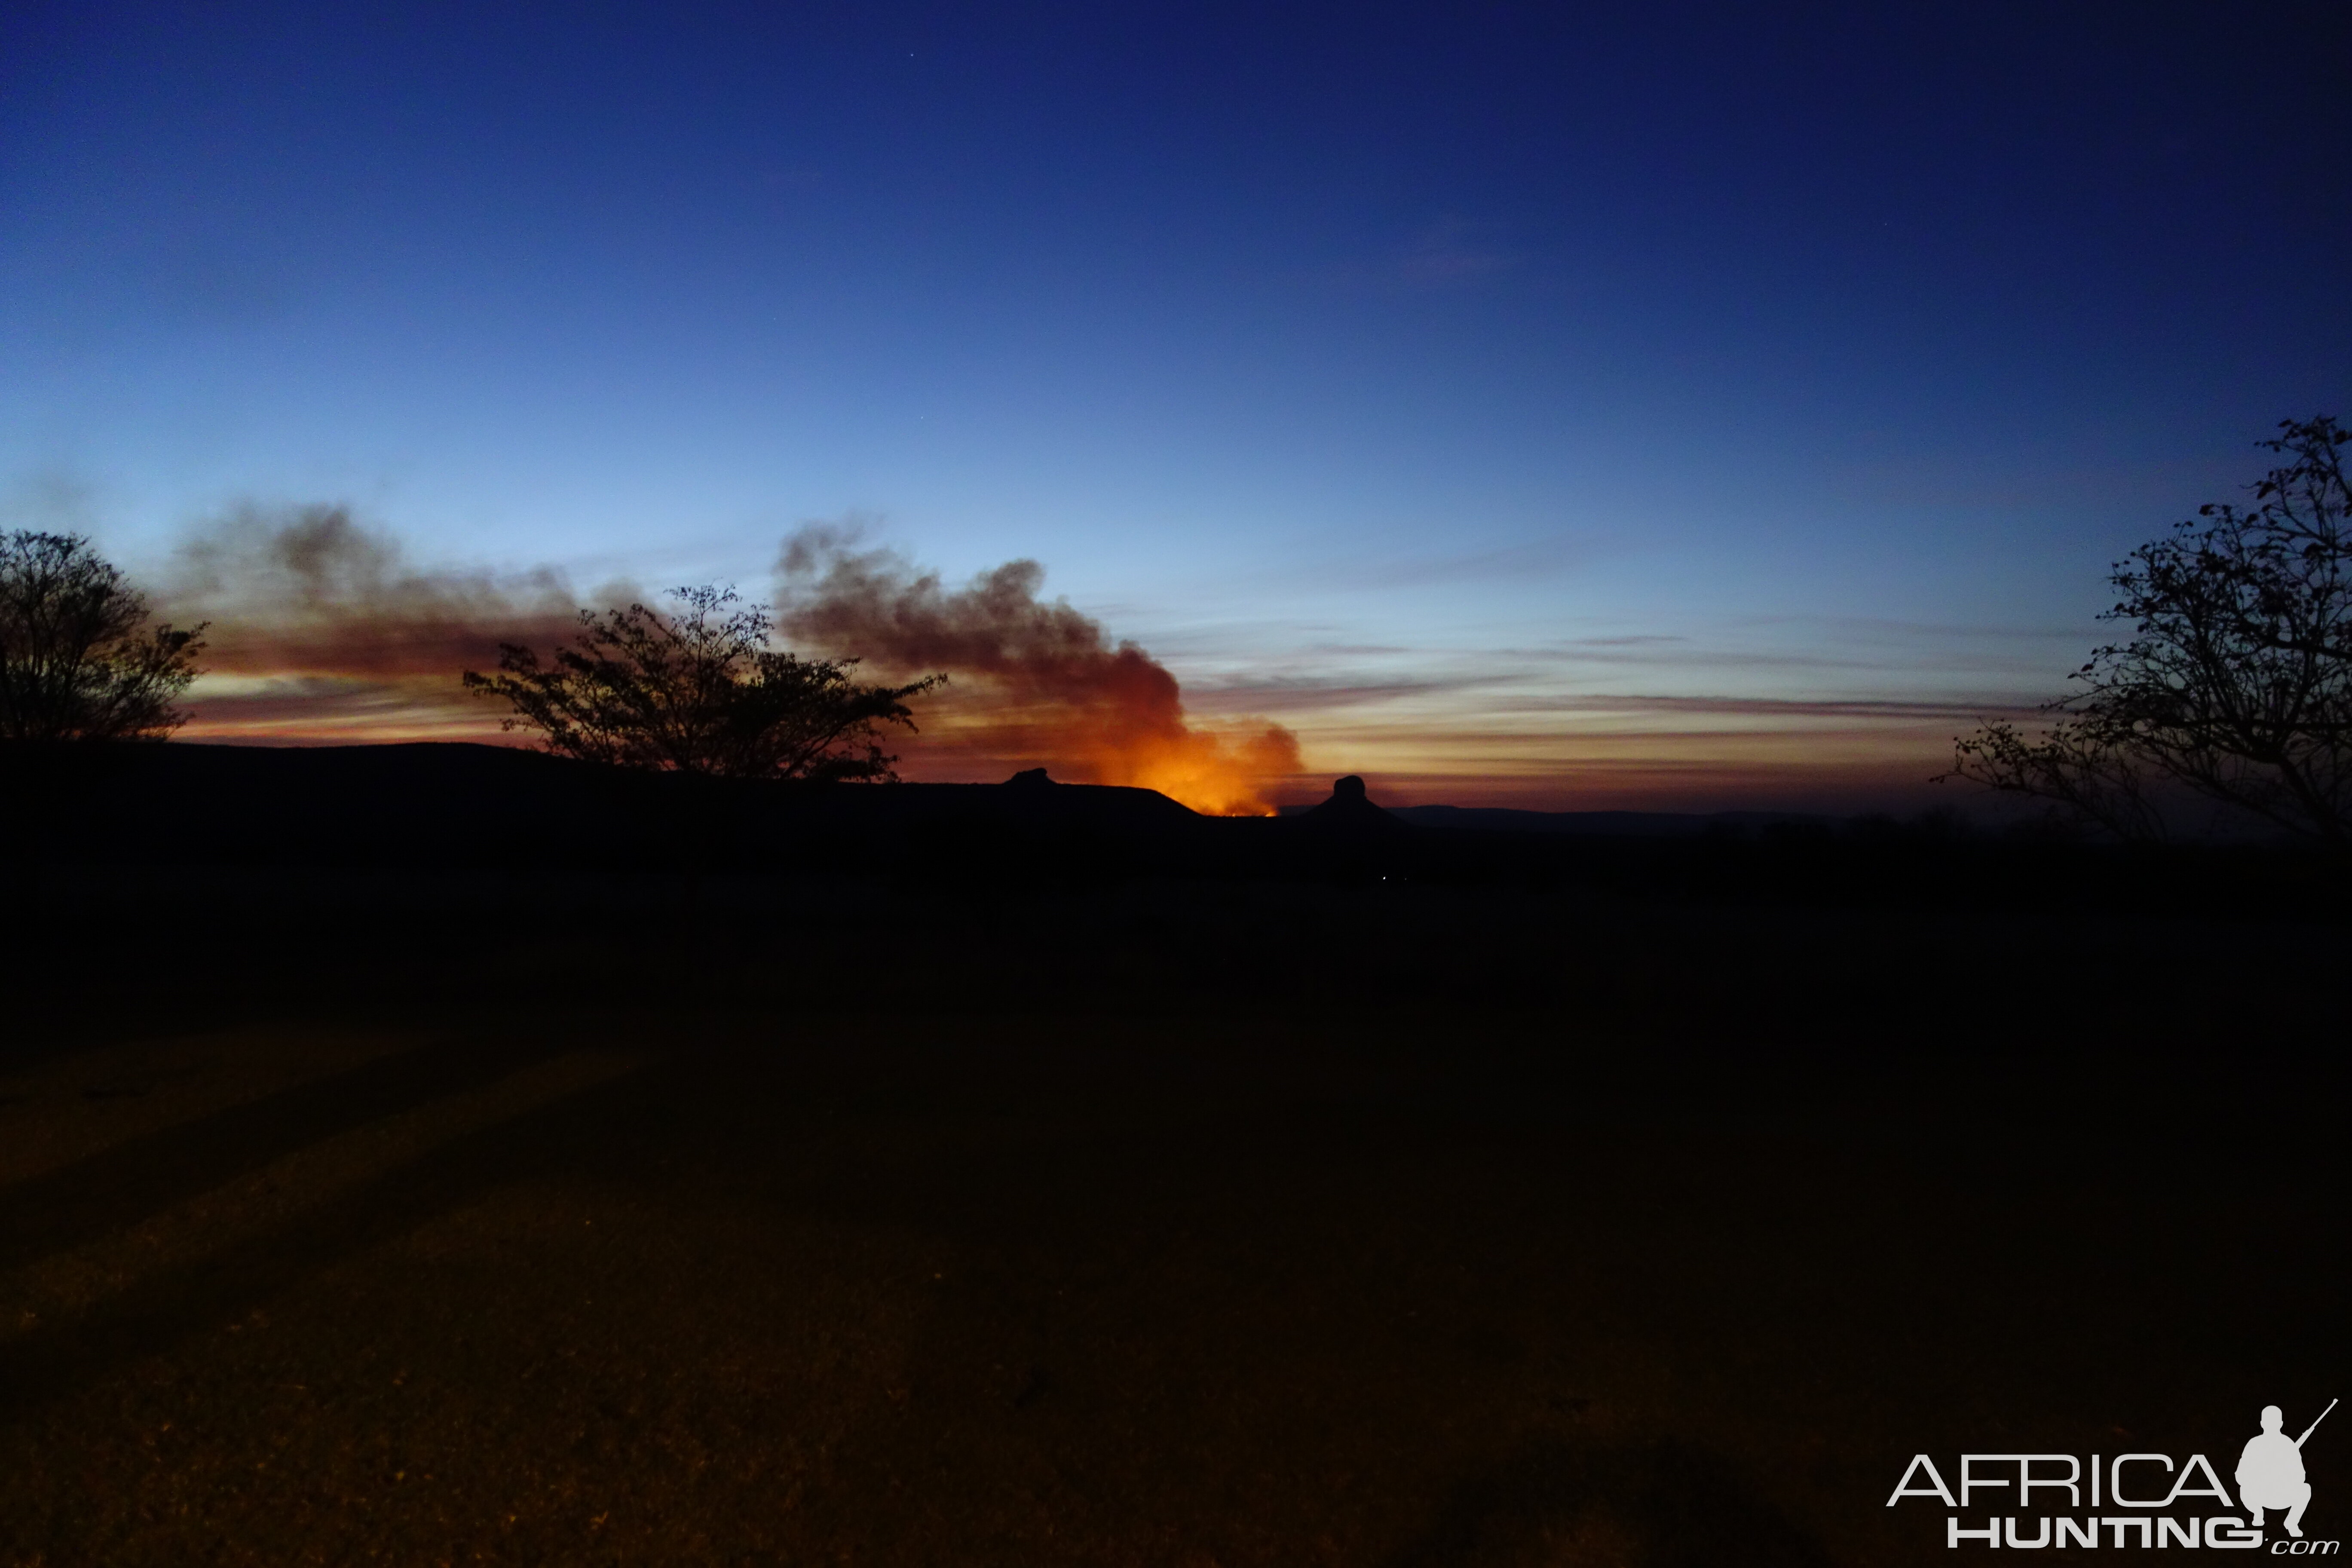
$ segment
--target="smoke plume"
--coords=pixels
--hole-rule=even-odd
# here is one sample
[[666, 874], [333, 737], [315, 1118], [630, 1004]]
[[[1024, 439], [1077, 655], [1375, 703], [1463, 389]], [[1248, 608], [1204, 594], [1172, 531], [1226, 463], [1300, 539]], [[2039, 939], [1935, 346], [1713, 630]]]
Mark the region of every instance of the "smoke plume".
[[[1114, 642], [1100, 624], [1062, 601], [1039, 598], [1044, 571], [1034, 561], [1009, 562], [953, 590], [890, 551], [854, 552], [848, 532], [815, 526], [789, 538], [779, 563], [779, 627], [803, 649], [865, 659], [875, 673], [949, 671], [954, 683], [923, 702], [907, 761], [912, 776], [978, 780], [1042, 764], [1066, 781], [1145, 785], [1208, 813], [1266, 813], [1266, 789], [1301, 768], [1290, 731], [1263, 721], [1218, 729], [1188, 721], [1176, 677], [1133, 642]], [[343, 506], [313, 505], [278, 510], [241, 508], [184, 542], [155, 602], [175, 624], [209, 621], [205, 677], [190, 693], [188, 738], [307, 742], [498, 737], [501, 711], [462, 690], [459, 672], [496, 668], [501, 642], [550, 650], [575, 637], [580, 599], [551, 568], [512, 574], [414, 563], [395, 539], [360, 525]], [[620, 583], [598, 591], [594, 603], [625, 603], [643, 595]]]
[[1062, 600], [1041, 601], [1044, 569], [1033, 560], [1010, 561], [952, 590], [890, 550], [855, 552], [847, 531], [812, 525], [788, 538], [778, 563], [778, 623], [793, 641], [838, 656], [861, 657], [891, 674], [947, 671], [953, 682], [922, 714], [923, 745], [940, 765], [954, 759], [967, 777], [981, 766], [1046, 766], [1063, 780], [1152, 787], [1202, 812], [1268, 815], [1267, 788], [1302, 769], [1296, 737], [1282, 726], [1255, 720], [1231, 730], [1211, 730], [1187, 721], [1177, 678], [1133, 641], [1112, 641], [1101, 625]]
[[492, 739], [499, 715], [459, 688], [461, 670], [495, 668], [501, 641], [546, 647], [575, 633], [576, 600], [560, 574], [544, 568], [505, 578], [482, 570], [415, 567], [394, 539], [361, 527], [343, 506], [310, 505], [275, 511], [247, 506], [184, 542], [157, 603], [178, 625], [208, 619], [205, 678], [190, 695], [193, 739], [380, 740], [465, 732]]

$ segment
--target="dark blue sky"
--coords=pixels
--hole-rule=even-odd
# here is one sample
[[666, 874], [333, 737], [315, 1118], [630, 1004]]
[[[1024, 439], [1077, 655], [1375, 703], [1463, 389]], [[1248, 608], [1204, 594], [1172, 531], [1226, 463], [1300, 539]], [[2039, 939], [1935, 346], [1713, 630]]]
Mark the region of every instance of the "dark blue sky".
[[2251, 445], [2284, 416], [2352, 411], [2352, 15], [2340, 6], [1361, 7], [147, 7], [15, 5], [0, 34], [0, 477], [20, 520], [69, 517], [161, 579], [173, 539], [236, 503], [346, 500], [426, 561], [558, 565], [579, 580], [764, 579], [778, 537], [801, 519], [846, 517], [951, 576], [1028, 554], [1057, 590], [1170, 660], [1198, 710], [1268, 713], [1299, 729], [1312, 765], [1370, 768], [1441, 796], [1445, 774], [1517, 779], [1525, 798], [1599, 799], [1591, 780], [1796, 770], [1916, 775], [1962, 709], [2052, 695], [2094, 639], [2110, 560], [2261, 468]]

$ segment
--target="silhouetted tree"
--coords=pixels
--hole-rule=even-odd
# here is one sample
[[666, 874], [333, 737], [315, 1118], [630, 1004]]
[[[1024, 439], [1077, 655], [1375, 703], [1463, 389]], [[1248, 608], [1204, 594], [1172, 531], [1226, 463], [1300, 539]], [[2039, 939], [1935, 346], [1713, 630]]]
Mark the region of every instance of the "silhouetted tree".
[[740, 606], [734, 590], [708, 586], [674, 590], [680, 610], [666, 616], [637, 603], [603, 615], [583, 610], [576, 648], [558, 648], [546, 667], [530, 648], [501, 643], [500, 674], [463, 673], [464, 685], [480, 695], [504, 698], [515, 710], [503, 727], [536, 729], [552, 752], [623, 766], [742, 777], [887, 781], [897, 775], [876, 739], [884, 724], [915, 729], [904, 700], [942, 683], [938, 675], [901, 687], [859, 684], [851, 678], [856, 660], [805, 659], [770, 648], [771, 617], [756, 606]]
[[164, 739], [185, 720], [173, 706], [198, 673], [193, 659], [202, 647], [203, 625], [185, 631], [165, 625], [150, 627], [147, 601], [79, 535], [16, 531], [0, 536], [0, 740], [37, 744], [81, 741]]
[[1958, 742], [1952, 773], [2000, 791], [2044, 798], [2131, 839], [2163, 837], [2165, 795], [2181, 787], [2306, 840], [2345, 854], [2352, 718], [2352, 506], [2344, 468], [2347, 429], [2326, 416], [2285, 423], [2264, 447], [2292, 459], [2255, 484], [2252, 510], [2214, 503], [2116, 564], [2111, 580], [2121, 598], [2102, 618], [2131, 624], [2130, 639], [2096, 649], [2075, 677], [2082, 689], [2044, 708], [2053, 721], [2038, 740], [1998, 721]]

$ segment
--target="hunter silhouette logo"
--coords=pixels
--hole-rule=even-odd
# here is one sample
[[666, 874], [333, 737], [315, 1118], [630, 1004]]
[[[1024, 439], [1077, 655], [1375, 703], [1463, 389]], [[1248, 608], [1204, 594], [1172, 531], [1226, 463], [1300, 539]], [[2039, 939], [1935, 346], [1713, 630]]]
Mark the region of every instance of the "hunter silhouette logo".
[[2235, 1473], [2242, 1506], [2249, 1511], [2251, 1527], [2260, 1530], [2265, 1509], [2287, 1509], [2284, 1524], [2290, 1537], [2300, 1539], [2304, 1535], [2299, 1524], [2311, 1499], [2311, 1488], [2305, 1477], [2301, 1447], [2338, 1401], [2332, 1399], [2326, 1410], [2298, 1437], [2288, 1441], [2282, 1429], [2284, 1417], [2280, 1406], [2266, 1405], [2261, 1413], [2262, 1432], [2246, 1443]]
[[[1952, 1512], [1947, 1521], [1947, 1546], [1979, 1542], [1991, 1548], [2090, 1547], [2115, 1546], [2262, 1550], [2265, 1512], [2282, 1512], [2285, 1536], [2268, 1544], [2272, 1556], [2336, 1555], [2340, 1542], [2305, 1540], [2301, 1522], [2313, 1497], [2303, 1461], [2303, 1447], [2338, 1402], [2333, 1400], [2298, 1437], [2286, 1436], [2281, 1406], [2263, 1407], [2260, 1432], [2245, 1443], [2233, 1475], [2245, 1519], [2228, 1512], [2199, 1517], [2197, 1506], [2231, 1508], [2231, 1494], [2205, 1454], [2193, 1454], [2181, 1465], [2164, 1453], [2130, 1453], [2112, 1458], [2041, 1453], [1962, 1454], [1958, 1460], [1957, 1496], [1927, 1454], [1915, 1455], [1887, 1501], [1889, 1508], [1907, 1498], [1935, 1498]], [[2026, 1517], [1995, 1517], [1975, 1526], [1962, 1517], [1989, 1489]], [[2032, 1515], [2037, 1493], [2065, 1492], [2064, 1512]], [[2087, 1517], [2076, 1517], [2087, 1498]]]

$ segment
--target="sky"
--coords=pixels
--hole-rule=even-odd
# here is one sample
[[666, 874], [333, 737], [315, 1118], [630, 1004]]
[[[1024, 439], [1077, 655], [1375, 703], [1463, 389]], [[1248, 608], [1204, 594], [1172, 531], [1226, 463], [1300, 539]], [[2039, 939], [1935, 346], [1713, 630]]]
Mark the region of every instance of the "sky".
[[[2352, 412], [2352, 15], [2339, 5], [1297, 6], [152, 6], [29, 2], [0, 16], [0, 524], [84, 531], [175, 615], [209, 614], [226, 664], [197, 687], [186, 737], [290, 742], [499, 734], [400, 615], [498, 620], [551, 639], [572, 605], [712, 581], [767, 602], [784, 541], [812, 525], [908, 591], [930, 575], [949, 599], [1011, 562], [1042, 567], [1024, 627], [1066, 601], [1110, 657], [1129, 639], [1171, 677], [1200, 752], [1259, 770], [1254, 799], [1309, 799], [1353, 771], [1383, 800], [1580, 808], [1920, 808], [1957, 733], [2055, 696], [2097, 641], [2111, 563], [2266, 467], [2254, 444], [2284, 417]], [[904, 771], [943, 778], [1041, 762], [1065, 775], [1150, 783], [1034, 723], [992, 731], [982, 659]], [[252, 629], [306, 616], [412, 649], [412, 663]], [[339, 517], [334, 579], [288, 577], [289, 539]]]

